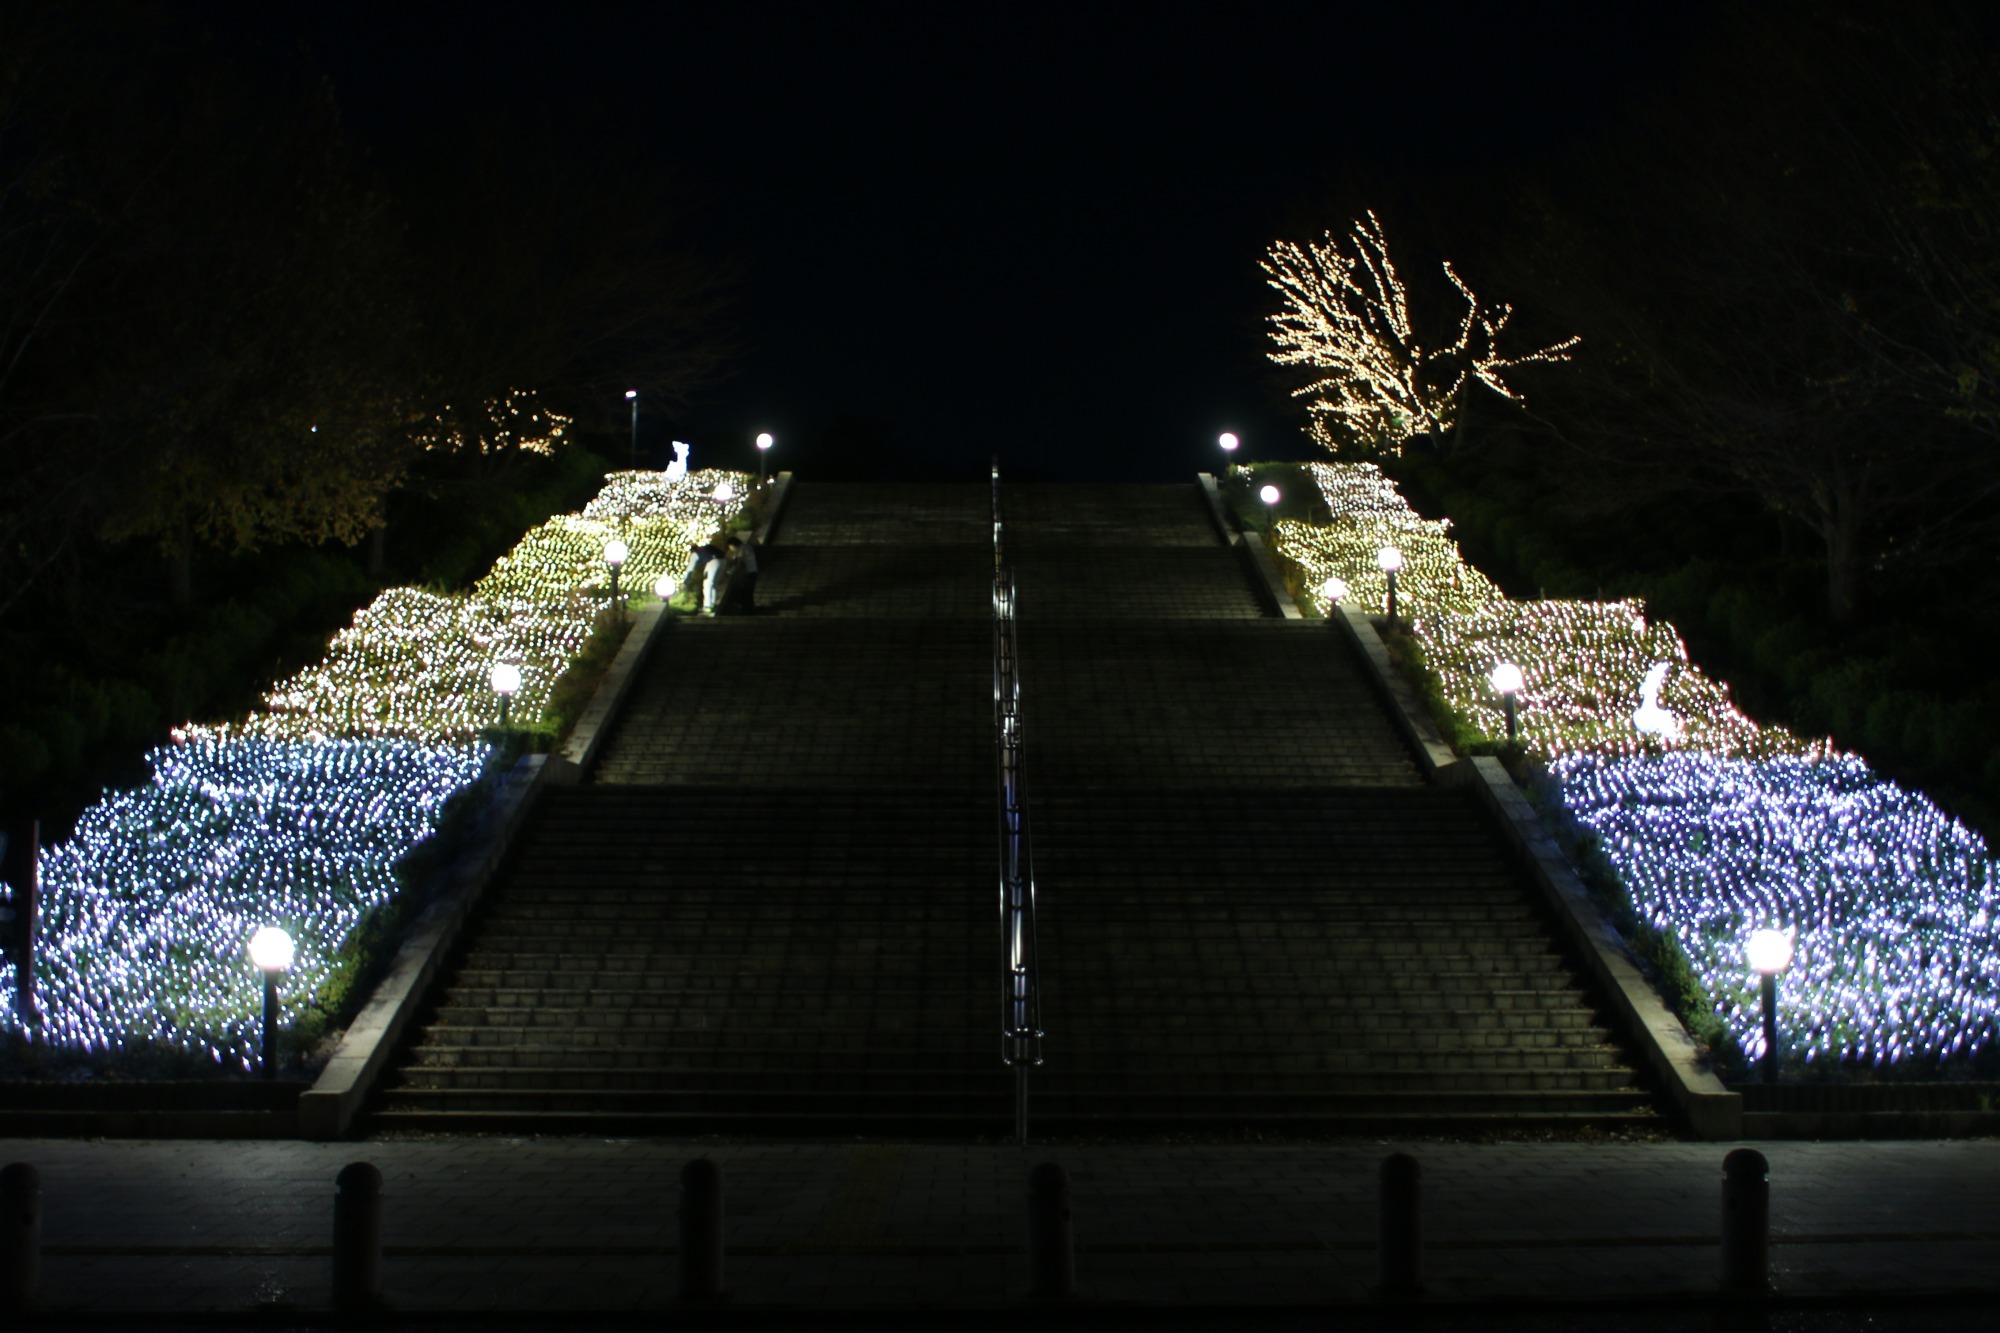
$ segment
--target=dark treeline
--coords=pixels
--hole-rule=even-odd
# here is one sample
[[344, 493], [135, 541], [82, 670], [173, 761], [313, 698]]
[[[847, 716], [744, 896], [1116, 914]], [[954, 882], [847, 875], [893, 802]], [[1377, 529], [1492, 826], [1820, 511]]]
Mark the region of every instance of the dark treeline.
[[[523, 491], [560, 484], [566, 468], [514, 447], [567, 416], [566, 439], [621, 436], [627, 385], [643, 385], [650, 406], [669, 406], [719, 369], [722, 272], [685, 252], [674, 231], [688, 201], [653, 165], [592, 160], [536, 118], [481, 108], [376, 157], [343, 129], [337, 95], [303, 51], [243, 53], [162, 5], [22, 3], [0, 8], [0, 683], [4, 802], [79, 776], [94, 753], [176, 721], [175, 708], [208, 706], [215, 693], [164, 680], [155, 647], [177, 634], [225, 637], [250, 619], [281, 630], [285, 606], [365, 596], [368, 558], [439, 536], [407, 519], [515, 503]], [[261, 610], [222, 613], [257, 592]]]
[[[1730, 678], [1755, 712], [1859, 749], [1889, 770], [1925, 783], [1991, 830], [2000, 786], [2000, 695], [1989, 666], [2000, 645], [2000, 88], [1992, 26], [1953, 6], [1799, 3], [1751, 6], [1726, 19], [1672, 83], [1637, 92], [1626, 113], [1530, 173], [1391, 197], [1389, 228], [1414, 289], [1449, 255], [1483, 296], [1514, 302], [1523, 346], [1573, 333], [1584, 339], [1573, 362], [1521, 373], [1526, 409], [1485, 394], [1448, 454], [1414, 452], [1395, 468], [1459, 522], [1463, 539], [1527, 594], [1642, 593], [1683, 626], [1706, 664]], [[1463, 307], [1441, 281], [1419, 292], [1433, 319], [1449, 322]], [[1336, 229], [1356, 211], [1357, 198], [1334, 211]]]

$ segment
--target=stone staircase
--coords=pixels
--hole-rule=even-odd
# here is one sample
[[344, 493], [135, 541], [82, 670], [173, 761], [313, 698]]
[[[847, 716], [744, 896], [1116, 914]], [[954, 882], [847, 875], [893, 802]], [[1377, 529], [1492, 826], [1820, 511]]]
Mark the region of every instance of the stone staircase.
[[[975, 1133], [993, 1128], [1007, 1088], [989, 1031], [996, 1006], [995, 914], [983, 864], [992, 839], [985, 793], [958, 789], [904, 792], [606, 786], [551, 791], [473, 941], [402, 1067], [376, 1125], [588, 1131], [594, 1133], [812, 1132], [828, 1125], [884, 1134]], [[927, 830], [922, 840], [901, 836], [912, 820]]]
[[[757, 617], [677, 622], [654, 656], [589, 783], [548, 792], [373, 1116], [376, 1127], [609, 1133], [1000, 1134], [1011, 1129], [1011, 1077], [999, 1062], [999, 939], [994, 857], [989, 598], [990, 538], [983, 487], [800, 487], [765, 562]], [[1344, 639], [1327, 625], [1268, 616], [1241, 556], [1221, 542], [1195, 487], [1010, 487], [1007, 523], [1019, 577], [1026, 737], [1040, 896], [1047, 1062], [1032, 1081], [1037, 1133], [1486, 1131], [1656, 1124], [1649, 1097], [1600, 1021], [1486, 816], [1461, 793], [1426, 788]]]

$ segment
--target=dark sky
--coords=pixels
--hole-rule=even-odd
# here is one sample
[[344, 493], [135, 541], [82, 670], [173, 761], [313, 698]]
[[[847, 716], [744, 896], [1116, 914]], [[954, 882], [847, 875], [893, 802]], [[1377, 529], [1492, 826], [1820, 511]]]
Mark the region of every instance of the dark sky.
[[648, 420], [646, 430], [694, 438], [698, 463], [743, 465], [755, 430], [779, 435], [774, 464], [810, 468], [840, 440], [968, 476], [996, 451], [1014, 476], [1175, 479], [1213, 462], [1218, 431], [1236, 429], [1253, 457], [1305, 456], [1298, 420], [1265, 381], [1259, 320], [1269, 307], [1256, 260], [1284, 225], [1361, 173], [1406, 178], [1520, 165], [1603, 122], [1632, 87], [1671, 69], [1705, 34], [1713, 13], [1701, 4], [990, 4], [878, 5], [825, 0], [812, 5], [743, 3], [591, 5], [292, 3], [227, 21], [258, 45], [304, 41], [333, 79], [352, 128], [384, 146], [444, 114], [487, 106], [536, 107], [561, 134], [618, 133], [637, 170], [669, 166], [710, 196], [697, 224], [702, 242], [745, 261], [744, 356], [735, 377], [700, 396], [677, 421]]

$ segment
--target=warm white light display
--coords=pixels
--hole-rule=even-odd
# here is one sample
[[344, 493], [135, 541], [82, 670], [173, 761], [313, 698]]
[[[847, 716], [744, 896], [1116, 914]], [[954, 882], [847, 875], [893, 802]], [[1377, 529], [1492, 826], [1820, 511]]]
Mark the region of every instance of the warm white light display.
[[1997, 864], [1983, 841], [1921, 796], [1873, 773], [1862, 759], [1745, 717], [1722, 686], [1696, 669], [1672, 624], [1647, 617], [1639, 601], [1512, 601], [1461, 557], [1444, 521], [1423, 520], [1372, 464], [1321, 464], [1311, 469], [1334, 519], [1329, 526], [1279, 522], [1276, 547], [1314, 582], [1335, 579], [1368, 599], [1384, 592], [1377, 552], [1392, 545], [1404, 555], [1397, 596], [1411, 611], [1410, 629], [1452, 708], [1491, 740], [1507, 735], [1498, 667], [1512, 663], [1523, 675], [1515, 694], [1520, 740], [1549, 761], [1565, 808], [1598, 839], [1643, 917], [1677, 937], [1744, 1051], [1762, 1052], [1761, 1009], [1744, 951], [1751, 931], [1782, 925], [1796, 947], [1779, 1013], [1783, 1048], [1804, 1058], [1878, 1062], [1963, 1055], [1993, 1042], [2000, 1009], [2000, 938], [1995, 938]]
[[[397, 890], [392, 865], [429, 834], [448, 796], [481, 775], [491, 753], [482, 745], [431, 746], [378, 740], [307, 743], [239, 739], [190, 741], [154, 750], [150, 783], [109, 795], [86, 811], [70, 839], [43, 852], [37, 991], [46, 1037], [54, 1046], [97, 1051], [139, 1040], [176, 1045], [249, 1070], [260, 1041], [262, 982], [244, 947], [257, 927], [282, 919], [297, 943], [282, 1011], [296, 1015], [325, 983], [336, 951], [363, 913], [390, 900]], [[0, 1007], [0, 1028], [16, 1029], [21, 1021], [12, 1004]], [[11, 961], [0, 968], [8, 994], [15, 985]]]
[[1504, 356], [1497, 346], [1513, 311], [1506, 303], [1484, 308], [1447, 260], [1442, 270], [1466, 305], [1451, 343], [1424, 347], [1411, 324], [1408, 293], [1392, 262], [1378, 218], [1370, 211], [1342, 241], [1330, 232], [1313, 244], [1273, 243], [1262, 266], [1281, 301], [1280, 312], [1270, 317], [1275, 363], [1307, 368], [1315, 378], [1293, 393], [1307, 400], [1313, 439], [1334, 452], [1355, 448], [1396, 452], [1410, 435], [1447, 432], [1455, 423], [1469, 387], [1476, 382], [1511, 400], [1519, 397], [1503, 373], [1518, 366], [1567, 360], [1580, 340], [1574, 337], [1521, 355]]
[[433, 594], [409, 587], [384, 591], [332, 640], [325, 658], [275, 686], [255, 712], [236, 724], [182, 727], [176, 738], [252, 736], [298, 740], [367, 736], [391, 736], [424, 741], [472, 737], [492, 722], [493, 663], [502, 658], [516, 669], [520, 681], [509, 709], [515, 725], [532, 728], [542, 717], [554, 683], [587, 640], [597, 615], [611, 603], [602, 595], [574, 594], [562, 600], [491, 600]]
[[[669, 480], [661, 473], [614, 473], [583, 515], [560, 516], [533, 530], [466, 595], [441, 595], [407, 587], [384, 591], [330, 642], [325, 659], [275, 686], [249, 716], [229, 724], [184, 726], [151, 757], [152, 782], [106, 796], [84, 814], [71, 838], [43, 854], [38, 990], [48, 1041], [68, 1048], [107, 1049], [139, 1041], [168, 1042], [249, 1069], [259, 1041], [261, 983], [245, 960], [245, 941], [258, 926], [283, 920], [297, 941], [284, 1012], [294, 1015], [317, 998], [336, 953], [362, 914], [394, 897], [393, 865], [429, 834], [446, 799], [481, 776], [494, 751], [475, 739], [492, 720], [492, 694], [511, 696], [519, 719], [532, 724], [609, 601], [604, 556], [614, 533], [627, 545], [626, 562], [639, 576], [669, 578], [691, 546], [734, 518], [734, 473]], [[20, 1021], [10, 1005], [0, 1015], [0, 1031]], [[11, 963], [0, 978], [12, 990]]]
[[287, 972], [291, 967], [295, 957], [295, 944], [289, 933], [280, 927], [266, 926], [258, 929], [250, 938], [247, 948], [253, 964], [261, 970], [269, 972]]

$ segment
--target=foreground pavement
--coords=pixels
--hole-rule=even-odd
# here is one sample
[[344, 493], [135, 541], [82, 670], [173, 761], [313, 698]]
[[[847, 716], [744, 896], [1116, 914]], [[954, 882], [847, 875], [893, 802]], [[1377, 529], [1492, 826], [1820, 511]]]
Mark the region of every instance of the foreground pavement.
[[[350, 1161], [371, 1161], [384, 1173], [384, 1296], [400, 1312], [635, 1313], [674, 1305], [678, 1171], [692, 1157], [712, 1157], [724, 1172], [729, 1307], [737, 1315], [814, 1311], [1001, 1312], [1025, 1299], [1025, 1172], [1043, 1160], [1063, 1163], [1072, 1183], [1079, 1304], [1100, 1311], [1228, 1310], [1269, 1315], [1372, 1301], [1378, 1167], [1389, 1151], [1410, 1151], [1423, 1163], [1427, 1307], [1518, 1301], [1703, 1302], [1717, 1290], [1722, 1143], [1386, 1143], [984, 1145], [471, 1137], [337, 1143], [12, 1140], [0, 1155], [40, 1170], [44, 1200], [41, 1309], [53, 1315], [306, 1314], [328, 1307], [334, 1176]], [[1978, 1302], [2000, 1293], [2000, 1141], [1756, 1145], [1771, 1161], [1772, 1270], [1777, 1295], [1798, 1302], [1912, 1296]]]

